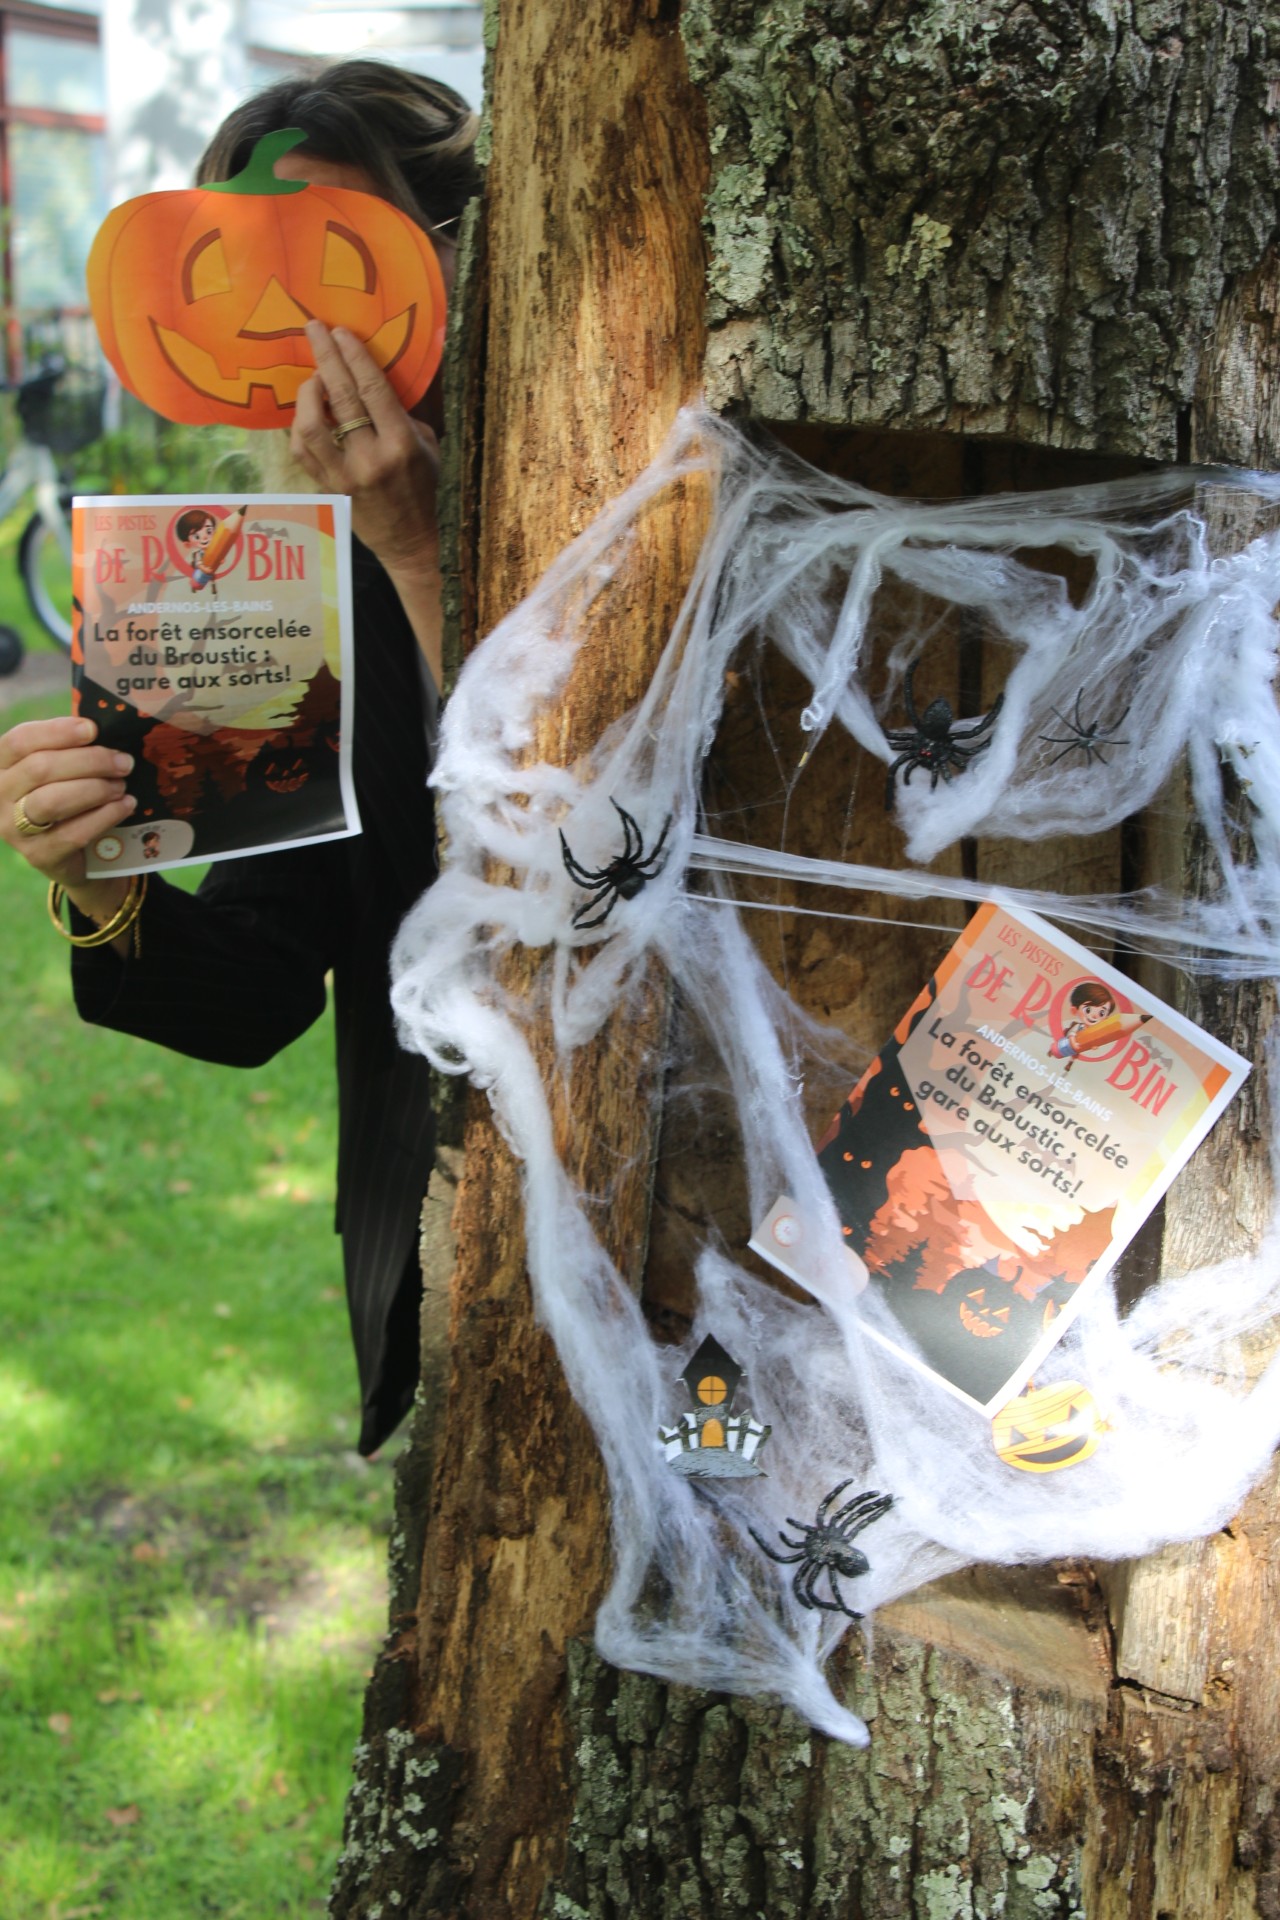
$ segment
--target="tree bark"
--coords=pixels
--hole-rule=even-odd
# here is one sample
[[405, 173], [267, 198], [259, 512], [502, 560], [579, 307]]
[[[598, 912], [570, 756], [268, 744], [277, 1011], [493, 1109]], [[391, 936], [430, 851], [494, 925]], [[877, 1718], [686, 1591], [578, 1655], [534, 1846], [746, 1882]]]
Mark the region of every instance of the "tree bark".
[[[478, 1099], [469, 1110], [454, 1227], [459, 1253], [451, 1284], [449, 1378], [441, 1419], [420, 1422], [417, 1447], [430, 1446], [434, 1467], [421, 1584], [375, 1676], [333, 1902], [335, 1914], [534, 1913], [557, 1866], [570, 1810], [565, 1668], [567, 1643], [587, 1633], [605, 1581], [608, 1521], [602, 1472], [589, 1430], [567, 1395], [548, 1336], [535, 1323], [524, 1269], [519, 1171]], [[484, 204], [484, 286], [469, 289], [481, 341], [455, 357], [456, 376], [473, 387], [483, 364], [483, 432], [458, 435], [460, 466], [476, 476], [474, 501], [455, 506], [454, 529], [476, 544], [450, 595], [453, 611], [484, 633], [529, 591], [558, 551], [654, 458], [680, 406], [697, 394], [703, 351], [705, 124], [674, 22], [660, 3], [586, 0], [566, 13], [532, 0], [505, 5], [492, 70], [494, 133]], [[591, 610], [589, 632], [559, 707], [541, 727], [532, 756], [571, 762], [641, 696], [665, 641], [705, 528], [706, 491], [689, 486], [647, 515], [625, 563]], [[640, 1011], [617, 1016], [579, 1057], [554, 1115], [563, 1162], [583, 1189], [609, 1197], [605, 1246], [638, 1287], [643, 1260], [666, 995], [655, 976]], [[531, 981], [536, 958], [507, 978], [517, 992]]]
[[[494, 145], [482, 227], [471, 244], [471, 327], [455, 333], [454, 509], [460, 568], [452, 601], [465, 639], [487, 630], [596, 510], [645, 464], [703, 369], [715, 405], [764, 419], [814, 462], [894, 493], [955, 495], [1096, 479], [1170, 457], [1280, 465], [1280, 378], [1270, 349], [1280, 290], [1275, 234], [1280, 5], [1230, 0], [810, 0], [684, 0], [691, 89], [668, 5], [504, 3], [491, 80]], [[433, 1466], [403, 1501], [395, 1628], [371, 1688], [332, 1911], [346, 1920], [408, 1915], [887, 1920], [1280, 1920], [1280, 1811], [1273, 1810], [1280, 1664], [1275, 1603], [1280, 1490], [1270, 1478], [1222, 1534], [1130, 1566], [970, 1570], [882, 1611], [870, 1647], [852, 1635], [836, 1661], [837, 1684], [872, 1727], [868, 1753], [832, 1746], [768, 1703], [726, 1700], [607, 1669], [587, 1645], [608, 1542], [595, 1453], [527, 1307], [516, 1173], [477, 1103], [468, 1116], [446, 1388], [438, 1413], [423, 1405], [412, 1455]], [[750, 1226], [732, 1152], [705, 1115], [695, 1142], [674, 1111], [662, 1122], [649, 1225], [649, 1138], [658, 1121], [649, 1063], [666, 1013], [657, 982], [647, 1015], [584, 1057], [560, 1120], [571, 1166], [593, 1192], [622, 1163], [608, 1231], [659, 1329], [688, 1324], [690, 1245], [709, 1217], [738, 1245]], [[572, 758], [643, 688], [702, 529], [702, 502], [687, 496], [644, 536], [538, 749]], [[892, 923], [886, 922], [853, 935], [806, 917], [754, 916], [765, 957], [811, 1009], [874, 1050], [949, 940]], [[1121, 1284], [1252, 1244], [1271, 1206], [1266, 1095], [1253, 1084], [1177, 1182]], [[1193, 893], [1208, 857], [1196, 835], [1152, 820], [1085, 841], [962, 846], [949, 870], [1086, 891], [1156, 879]], [[826, 737], [789, 818], [790, 848], [893, 861], [901, 846], [879, 803], [884, 769]], [[752, 839], [781, 829], [751, 715], [731, 697], [708, 768], [707, 807], [750, 808]], [[1270, 991], [1160, 982], [1189, 1014], [1256, 1059], [1274, 1012]], [[991, 664], [957, 622], [954, 680], [930, 689], [972, 714], [995, 697]], [[779, 666], [765, 685], [780, 740], [800, 758], [797, 687]], [[1205, 500], [1222, 547], [1249, 536]], [[708, 166], [706, 279], [697, 227]]]

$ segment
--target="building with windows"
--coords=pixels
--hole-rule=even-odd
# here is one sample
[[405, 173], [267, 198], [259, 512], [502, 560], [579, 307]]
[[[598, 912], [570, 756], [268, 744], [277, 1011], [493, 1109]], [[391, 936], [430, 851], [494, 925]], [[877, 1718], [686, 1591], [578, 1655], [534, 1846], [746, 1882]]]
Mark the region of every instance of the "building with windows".
[[482, 78], [481, 5], [444, 0], [411, 0], [393, 7], [377, 0], [141, 0], [79, 0], [79, 4], [0, 0], [0, 264], [6, 292], [6, 357], [11, 378], [41, 348], [58, 342], [80, 359], [88, 341], [83, 271], [92, 237], [109, 207], [134, 194], [188, 183], [200, 151], [225, 112], [245, 93], [291, 69], [344, 55], [366, 54], [438, 76], [478, 107]]

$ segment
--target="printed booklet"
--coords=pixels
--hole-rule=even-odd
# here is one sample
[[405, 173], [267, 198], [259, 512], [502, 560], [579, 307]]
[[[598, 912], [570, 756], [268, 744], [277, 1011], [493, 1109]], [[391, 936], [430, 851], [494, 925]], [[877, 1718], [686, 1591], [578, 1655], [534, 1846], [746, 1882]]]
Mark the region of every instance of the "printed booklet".
[[[906, 1335], [900, 1352], [962, 1398], [991, 1414], [1020, 1389], [1128, 1243], [1249, 1073], [1249, 1063], [1046, 923], [998, 903], [981, 907], [834, 1118], [816, 1151], [841, 1218], [853, 1290], [874, 1287]], [[803, 1285], [805, 1224], [784, 1196], [752, 1235], [752, 1248]]]
[[345, 496], [87, 496], [73, 500], [73, 707], [99, 724], [99, 741], [135, 756], [128, 788], [138, 801], [135, 814], [86, 850], [89, 877], [135, 873], [355, 834], [360, 828], [350, 770], [353, 705], [349, 501]]

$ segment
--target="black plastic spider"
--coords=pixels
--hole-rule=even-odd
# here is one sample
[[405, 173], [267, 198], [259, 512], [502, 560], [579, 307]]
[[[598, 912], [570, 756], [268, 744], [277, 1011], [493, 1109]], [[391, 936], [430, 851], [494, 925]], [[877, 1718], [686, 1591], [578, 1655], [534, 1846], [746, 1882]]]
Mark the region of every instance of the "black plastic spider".
[[[788, 1517], [786, 1524], [798, 1530], [804, 1538], [795, 1541], [779, 1530], [783, 1544], [794, 1551], [779, 1555], [750, 1528], [752, 1538], [767, 1556], [779, 1564], [798, 1566], [791, 1585], [797, 1600], [806, 1608], [843, 1613], [856, 1622], [863, 1617], [845, 1603], [836, 1578], [857, 1578], [871, 1570], [864, 1553], [851, 1545], [853, 1538], [893, 1506], [892, 1496], [870, 1491], [857, 1495], [828, 1518], [833, 1503], [853, 1481], [847, 1478], [828, 1493], [819, 1505], [813, 1527]], [[833, 1599], [822, 1600], [814, 1590], [821, 1573], [826, 1572]]]
[[[667, 818], [658, 841], [650, 854], [644, 854], [642, 835], [633, 817], [611, 797], [611, 802], [623, 823], [624, 843], [623, 852], [602, 869], [595, 871], [584, 868], [573, 855], [561, 830], [560, 837], [564, 866], [575, 883], [590, 890], [589, 896], [572, 914], [572, 924], [575, 929], [585, 930], [602, 924], [608, 918], [617, 899], [630, 900], [640, 893], [646, 884], [663, 869], [662, 853], [672, 817]], [[603, 901], [607, 901], [602, 912], [589, 919], [585, 916]]]
[[[1051, 758], [1048, 764], [1053, 766], [1070, 751], [1077, 749], [1084, 751], [1086, 765], [1091, 764], [1095, 757], [1105, 765], [1110, 765], [1101, 749], [1105, 745], [1126, 745], [1130, 742], [1102, 729], [1097, 721], [1086, 723], [1081, 719], [1081, 706], [1084, 690], [1083, 686], [1077, 694], [1072, 718], [1067, 718], [1055, 707], [1050, 708], [1053, 715], [1068, 731], [1066, 736], [1038, 735], [1039, 739], [1047, 744], [1058, 744], [1061, 751]], [[1127, 705], [1116, 718], [1115, 725], [1123, 724], [1131, 707]]]
[[958, 727], [950, 703], [943, 697], [934, 698], [920, 715], [914, 701], [914, 679], [917, 662], [908, 667], [904, 684], [904, 696], [911, 727], [886, 729], [886, 740], [898, 756], [889, 768], [886, 781], [886, 810], [893, 807], [895, 777], [905, 765], [904, 788], [917, 766], [931, 771], [931, 792], [941, 778], [949, 783], [953, 770], [963, 771], [970, 760], [992, 744], [986, 736], [1003, 706], [1003, 693], [985, 716]]

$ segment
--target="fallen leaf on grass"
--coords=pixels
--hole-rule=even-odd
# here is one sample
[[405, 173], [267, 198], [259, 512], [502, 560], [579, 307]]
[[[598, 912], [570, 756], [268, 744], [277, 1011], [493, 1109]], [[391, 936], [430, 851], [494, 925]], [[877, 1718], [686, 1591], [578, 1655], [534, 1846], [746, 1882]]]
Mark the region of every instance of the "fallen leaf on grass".
[[98, 1703], [105, 1706], [109, 1706], [118, 1703], [139, 1703], [142, 1699], [142, 1693], [137, 1690], [126, 1690], [108, 1689], [97, 1693], [96, 1698]]
[[105, 1818], [113, 1828], [121, 1829], [139, 1823], [141, 1816], [140, 1806], [133, 1803], [119, 1808], [109, 1808], [105, 1810]]
[[303, 1872], [308, 1874], [314, 1871], [316, 1863], [314, 1856], [308, 1852], [300, 1851], [296, 1856], [296, 1861], [299, 1869]]
[[195, 1404], [193, 1397], [185, 1394], [175, 1396], [175, 1402], [178, 1410], [185, 1412], [192, 1410]]
[[175, 1179], [167, 1182], [167, 1190], [171, 1195], [180, 1196], [190, 1194], [193, 1190], [193, 1184], [190, 1180], [182, 1179]]
[[48, 1715], [47, 1724], [52, 1731], [61, 1738], [69, 1737], [72, 1729], [72, 1717], [64, 1711]]
[[273, 1790], [281, 1797], [287, 1797], [290, 1788], [284, 1773], [278, 1770], [272, 1777], [270, 1784]]
[[163, 1558], [163, 1550], [150, 1541], [143, 1540], [134, 1544], [130, 1551], [130, 1557], [136, 1562], [154, 1562]]

